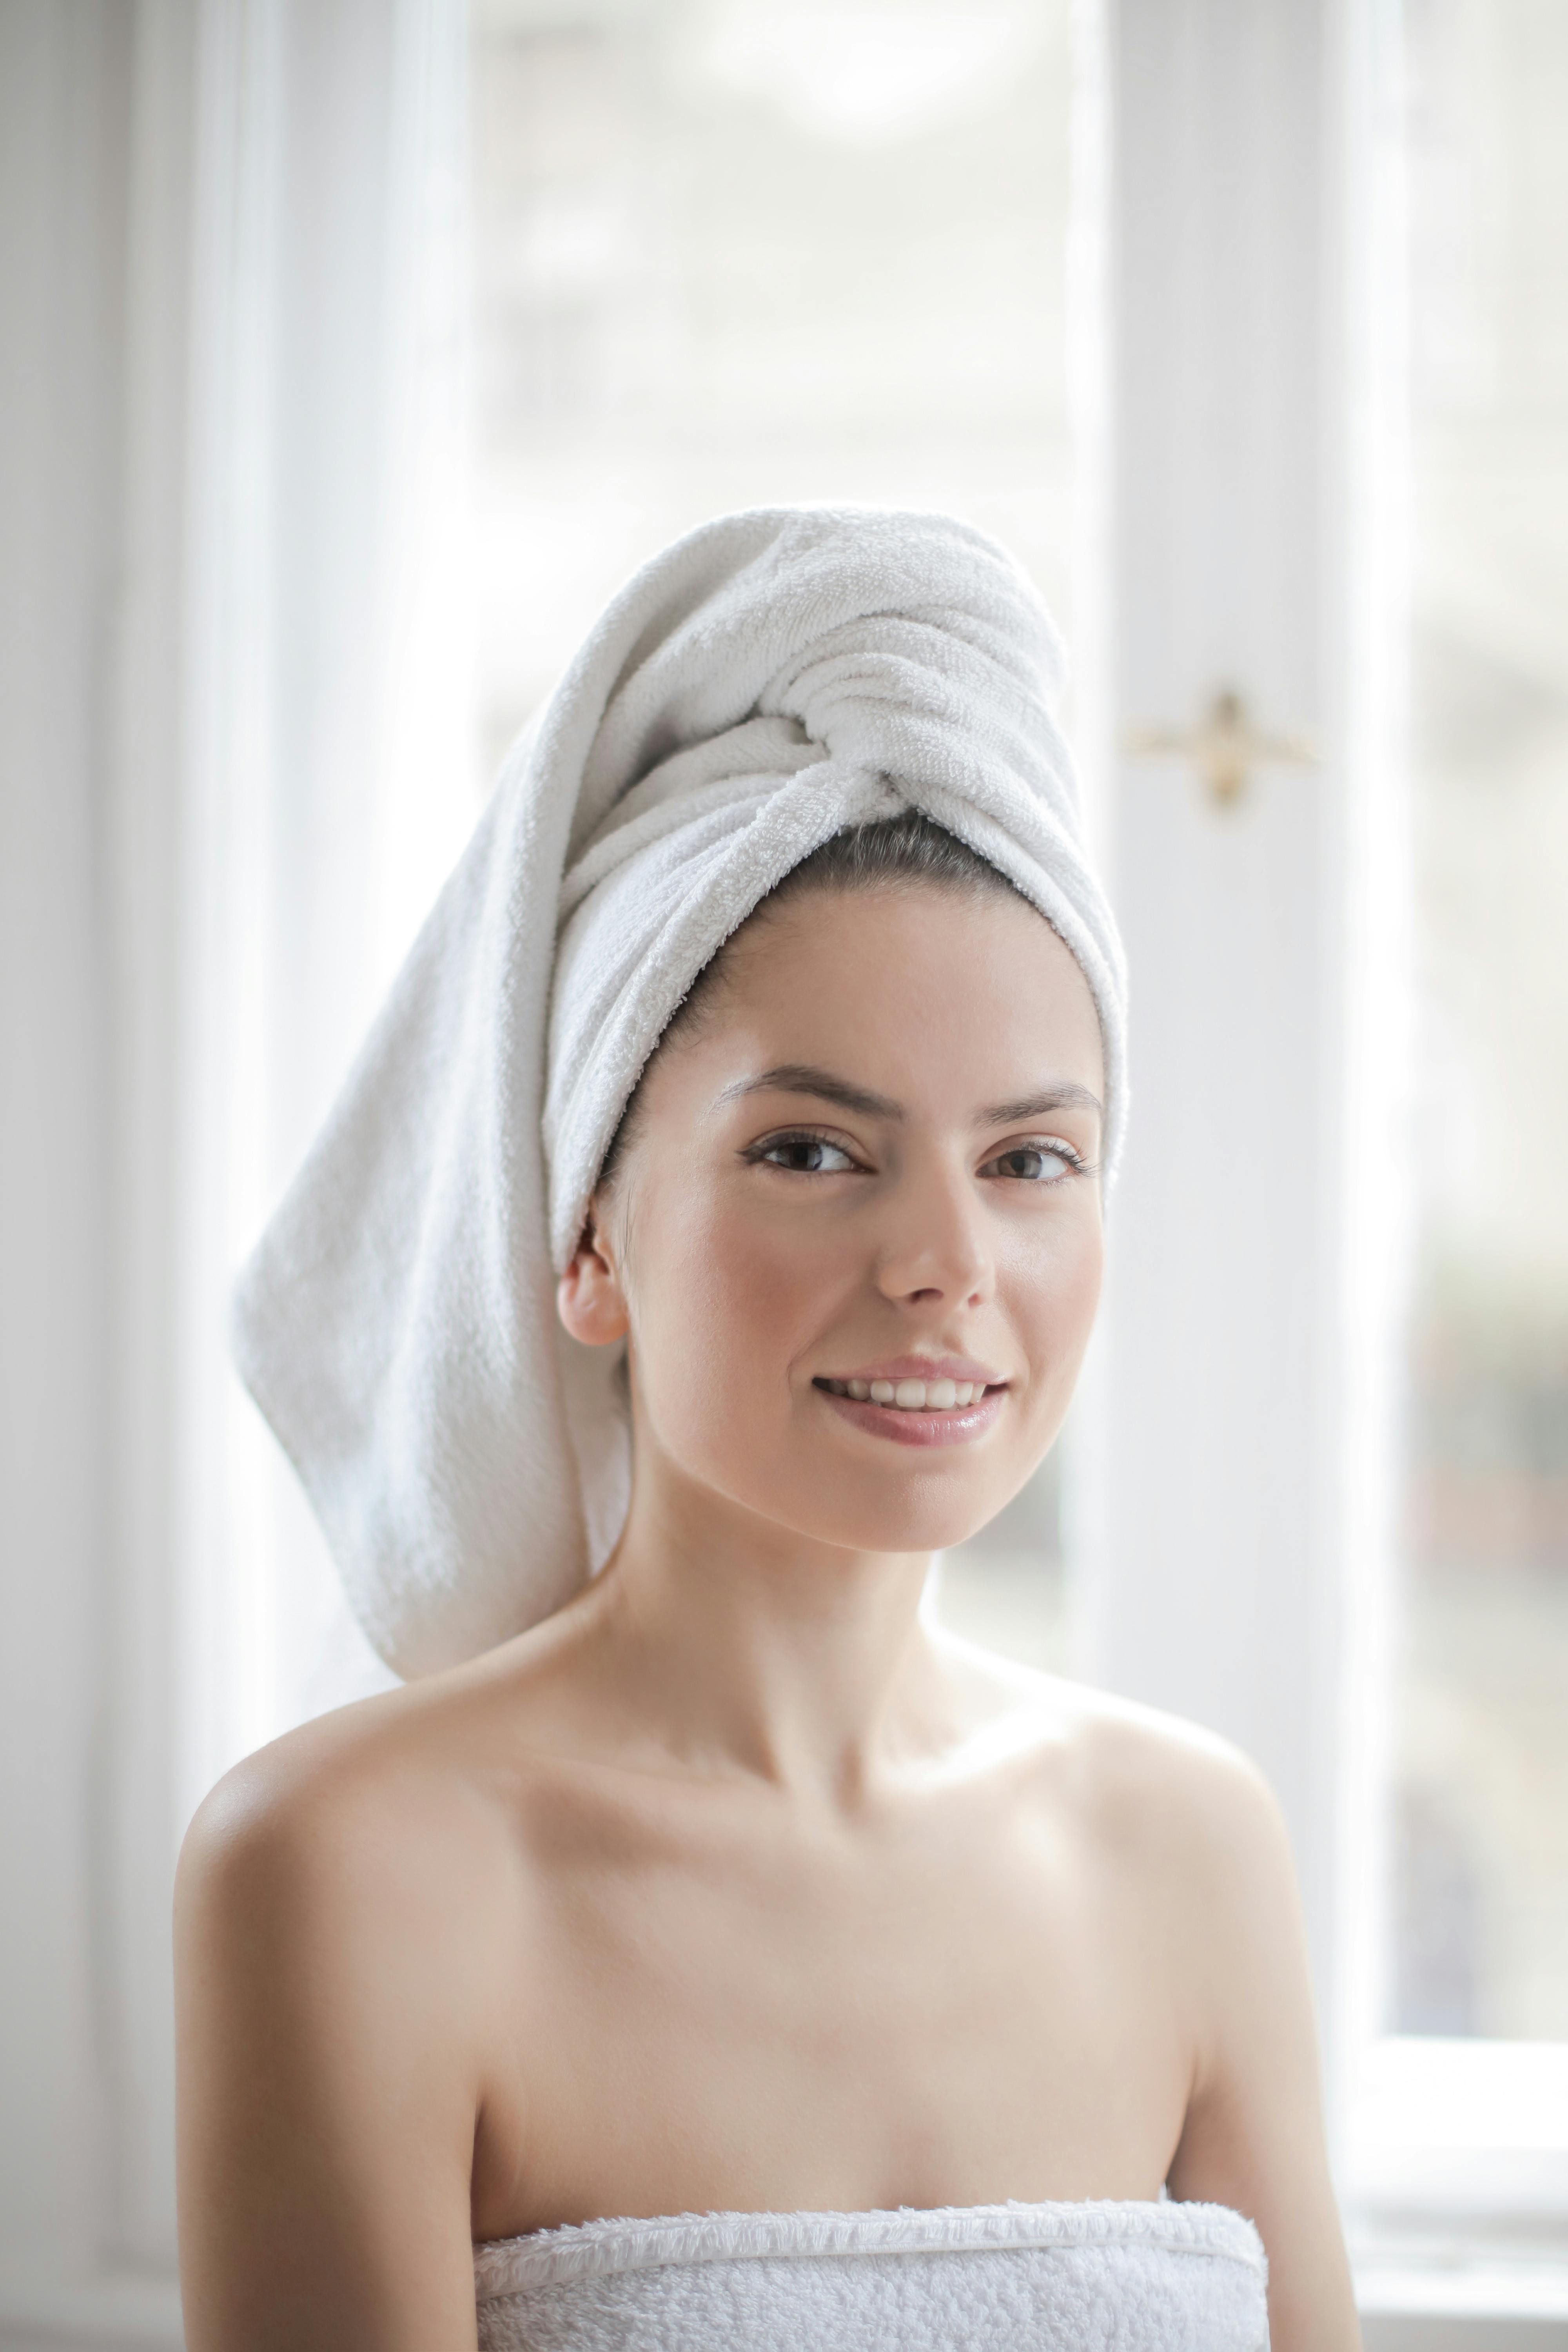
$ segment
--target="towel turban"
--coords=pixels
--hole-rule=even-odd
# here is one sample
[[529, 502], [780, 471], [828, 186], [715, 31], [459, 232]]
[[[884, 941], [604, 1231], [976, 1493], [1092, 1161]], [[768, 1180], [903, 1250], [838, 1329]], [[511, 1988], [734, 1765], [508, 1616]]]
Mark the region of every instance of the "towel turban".
[[629, 1437], [616, 1350], [581, 1348], [560, 1328], [553, 1287], [574, 1250], [605, 1153], [647, 1057], [699, 971], [779, 880], [835, 833], [916, 807], [1000, 869], [1056, 929], [1082, 968], [1100, 1013], [1108, 1090], [1105, 1170], [1114, 1170], [1124, 1124], [1124, 965], [1111, 912], [1086, 858], [1073, 767], [1052, 713], [1064, 675], [1059, 641], [1037, 596], [1010, 556], [977, 530], [938, 513], [799, 509], [740, 512], [694, 530], [638, 572], [605, 612], [542, 715], [508, 756], [490, 803], [416, 941], [315, 1144], [240, 1274], [231, 1330], [241, 1374], [300, 1473], [370, 1642], [404, 1677], [458, 1664], [537, 1622], [571, 1597], [614, 1548], [629, 1497]]

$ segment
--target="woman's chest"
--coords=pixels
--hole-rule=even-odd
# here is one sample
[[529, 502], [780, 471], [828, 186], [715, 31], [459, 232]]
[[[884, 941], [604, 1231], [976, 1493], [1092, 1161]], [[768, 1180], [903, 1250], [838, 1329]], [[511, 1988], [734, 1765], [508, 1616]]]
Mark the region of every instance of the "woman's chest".
[[506, 2236], [595, 2214], [961, 2204], [1022, 2199], [1155, 2196], [1179, 2137], [1191, 2069], [1190, 2037], [1159, 1955], [1162, 1939], [1137, 1891], [1058, 1838], [1022, 1833], [1014, 1826], [847, 1851], [706, 1838], [582, 1851], [538, 1881], [518, 1946], [515, 2000], [499, 2021], [474, 2172], [475, 2236]]

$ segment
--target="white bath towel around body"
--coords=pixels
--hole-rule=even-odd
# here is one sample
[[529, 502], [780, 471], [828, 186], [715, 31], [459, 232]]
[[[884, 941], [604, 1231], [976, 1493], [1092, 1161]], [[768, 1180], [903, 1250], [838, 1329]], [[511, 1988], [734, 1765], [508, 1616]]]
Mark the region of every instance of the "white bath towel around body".
[[1267, 2262], [1255, 2225], [1228, 2208], [1211, 2204], [1101, 2200], [860, 2213], [724, 2214], [596, 2221], [475, 2248], [479, 2352], [1268, 2352]]

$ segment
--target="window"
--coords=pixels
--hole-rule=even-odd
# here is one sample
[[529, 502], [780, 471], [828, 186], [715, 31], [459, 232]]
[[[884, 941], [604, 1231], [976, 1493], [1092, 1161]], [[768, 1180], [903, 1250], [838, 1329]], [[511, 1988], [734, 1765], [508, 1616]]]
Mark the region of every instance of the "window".
[[1384, 976], [1397, 1003], [1384, 1036], [1404, 1041], [1385, 1072], [1397, 1147], [1388, 1177], [1394, 1410], [1388, 1440], [1390, 1612], [1373, 1702], [1387, 1717], [1388, 1803], [1373, 1987], [1376, 2020], [1346, 2132], [1347, 2159], [1392, 2271], [1363, 2270], [1370, 2307], [1489, 2312], [1471, 2341], [1506, 2343], [1500, 2315], [1560, 2319], [1568, 2306], [1562, 2252], [1568, 2194], [1568, 1235], [1562, 1176], [1568, 1089], [1568, 353], [1564, 319], [1563, 107], [1568, 100], [1568, 30], [1559, 12], [1521, 0], [1423, 0], [1405, 12], [1403, 106], [1387, 126], [1402, 152], [1410, 329], [1400, 436], [1408, 504], [1404, 614], [1409, 704], [1402, 783], [1388, 785], [1399, 966]]
[[1531, 0], [1428, 0], [1409, 16], [1413, 473], [1412, 730], [1415, 1021], [1410, 1191], [1414, 1226], [1404, 1325], [1403, 1586], [1398, 1652], [1397, 1824], [1389, 2024], [1413, 2035], [1568, 2042], [1568, 248], [1562, 231], [1568, 214], [1568, 23]]
[[698, 520], [746, 504], [838, 499], [952, 506], [1013, 545], [1060, 614], [1071, 521], [1064, 341], [1068, 108], [1068, 1], [728, 0], [540, 9], [522, 0], [479, 0], [472, 19], [482, 700], [487, 743], [498, 754], [631, 567]]

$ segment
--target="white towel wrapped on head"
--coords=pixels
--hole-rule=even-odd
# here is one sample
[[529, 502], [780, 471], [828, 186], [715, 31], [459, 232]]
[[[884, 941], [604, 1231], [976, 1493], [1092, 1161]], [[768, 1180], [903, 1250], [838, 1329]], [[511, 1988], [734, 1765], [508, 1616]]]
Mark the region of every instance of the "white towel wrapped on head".
[[734, 514], [700, 529], [654, 560], [616, 596], [503, 771], [489, 805], [418, 938], [325, 1126], [240, 1277], [232, 1326], [241, 1372], [300, 1474], [368, 1638], [400, 1675], [428, 1672], [477, 1654], [563, 1605], [608, 1554], [625, 1516], [630, 1454], [613, 1351], [580, 1349], [559, 1329], [553, 1286], [574, 1248], [603, 1158], [641, 1070], [692, 980], [777, 881], [837, 831], [917, 807], [1000, 868], [1056, 928], [1082, 968], [1100, 1012], [1108, 1090], [1105, 1169], [1115, 1168], [1125, 1117], [1123, 962], [1112, 916], [1084, 855], [1077, 783], [1052, 712], [1063, 681], [1060, 646], [1041, 603], [1011, 557], [975, 530], [939, 514], [787, 508]]

